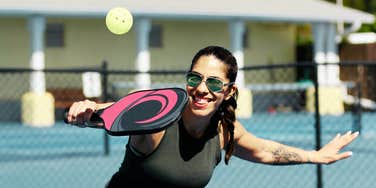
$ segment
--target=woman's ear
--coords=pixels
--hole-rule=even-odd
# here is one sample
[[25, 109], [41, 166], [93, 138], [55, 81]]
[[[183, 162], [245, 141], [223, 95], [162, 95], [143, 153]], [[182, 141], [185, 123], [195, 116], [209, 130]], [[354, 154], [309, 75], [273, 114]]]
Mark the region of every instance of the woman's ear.
[[228, 90], [226, 90], [225, 96], [225, 100], [229, 100], [232, 96], [234, 96], [235, 93], [237, 89], [237, 85], [233, 84]]

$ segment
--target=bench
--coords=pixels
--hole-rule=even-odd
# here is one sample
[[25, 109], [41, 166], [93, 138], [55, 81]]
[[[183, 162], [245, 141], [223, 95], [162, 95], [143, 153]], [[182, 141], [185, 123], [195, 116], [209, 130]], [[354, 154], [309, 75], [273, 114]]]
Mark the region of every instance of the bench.
[[85, 100], [85, 97], [83, 93], [82, 89], [78, 88], [50, 88], [52, 89], [47, 89], [47, 92], [51, 93], [53, 95], [55, 102], [55, 108], [61, 109], [65, 109], [71, 106], [73, 102], [84, 100]]

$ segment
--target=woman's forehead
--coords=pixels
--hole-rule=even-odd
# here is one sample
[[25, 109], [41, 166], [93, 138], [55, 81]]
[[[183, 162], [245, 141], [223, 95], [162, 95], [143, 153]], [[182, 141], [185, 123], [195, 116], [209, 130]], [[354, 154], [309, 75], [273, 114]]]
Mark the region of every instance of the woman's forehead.
[[225, 63], [224, 63], [213, 55], [209, 55], [211, 56], [201, 56], [195, 64], [191, 70], [199, 73], [207, 77], [208, 76], [213, 76], [221, 78], [226, 79], [226, 71], [227, 71]]

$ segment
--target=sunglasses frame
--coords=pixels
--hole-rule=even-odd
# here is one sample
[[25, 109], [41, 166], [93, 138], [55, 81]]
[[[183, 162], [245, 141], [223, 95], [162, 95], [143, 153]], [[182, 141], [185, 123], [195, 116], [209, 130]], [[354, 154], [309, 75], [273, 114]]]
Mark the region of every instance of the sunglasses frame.
[[[223, 81], [215, 77], [211, 76], [207, 77], [204, 81], [204, 77], [201, 73], [191, 71], [186, 73], [186, 81], [188, 86], [196, 88], [197, 87], [203, 82], [205, 82], [206, 87], [212, 92], [217, 93], [219, 93], [223, 91], [225, 86], [229, 86], [234, 84], [235, 82], [224, 83]], [[219, 81], [222, 83], [222, 86], [220, 90], [216, 91], [210, 88], [210, 82], [208, 86], [208, 78], [209, 80], [211, 79]], [[201, 81], [195, 86], [193, 86], [189, 85], [188, 78], [188, 77], [191, 73], [191, 75], [195, 75], [199, 77], [200, 77]]]

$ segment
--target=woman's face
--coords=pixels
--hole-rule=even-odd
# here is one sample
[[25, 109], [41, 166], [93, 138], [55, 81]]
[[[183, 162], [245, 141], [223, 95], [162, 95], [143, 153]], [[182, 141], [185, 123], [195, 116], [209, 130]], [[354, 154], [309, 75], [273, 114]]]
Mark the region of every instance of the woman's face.
[[206, 79], [209, 77], [214, 77], [219, 79], [224, 83], [229, 83], [230, 81], [226, 76], [227, 69], [225, 64], [214, 56], [210, 55], [208, 56], [201, 56], [193, 67], [191, 71], [197, 73], [201, 74], [203, 76], [203, 80], [197, 87], [185, 86], [189, 97], [188, 106], [188, 110], [192, 115], [196, 116], [207, 117], [211, 117], [219, 107], [223, 100], [228, 98], [232, 89], [229, 89], [229, 86], [224, 86], [223, 90], [219, 92], [213, 92], [209, 90], [205, 83]]

